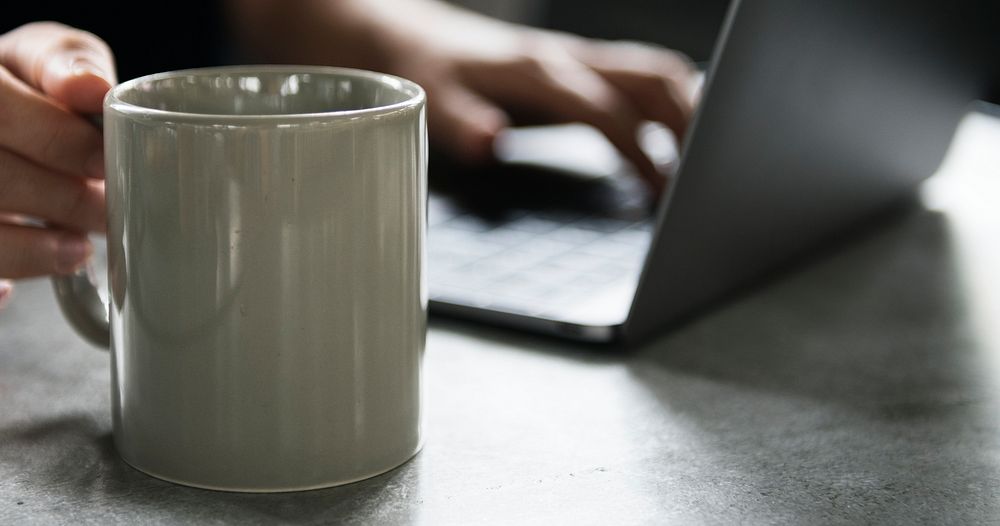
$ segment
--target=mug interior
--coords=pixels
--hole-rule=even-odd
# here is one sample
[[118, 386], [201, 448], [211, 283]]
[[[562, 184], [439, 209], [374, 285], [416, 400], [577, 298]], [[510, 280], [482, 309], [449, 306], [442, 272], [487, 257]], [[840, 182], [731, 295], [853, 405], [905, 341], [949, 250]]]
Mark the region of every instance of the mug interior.
[[208, 70], [191, 70], [143, 77], [122, 85], [111, 94], [121, 102], [141, 108], [177, 113], [230, 116], [294, 115], [361, 111], [388, 107], [404, 103], [420, 96], [420, 89], [415, 85], [394, 77], [375, 73], [329, 68], [301, 68], [276, 66], [252, 68], [220, 68]]

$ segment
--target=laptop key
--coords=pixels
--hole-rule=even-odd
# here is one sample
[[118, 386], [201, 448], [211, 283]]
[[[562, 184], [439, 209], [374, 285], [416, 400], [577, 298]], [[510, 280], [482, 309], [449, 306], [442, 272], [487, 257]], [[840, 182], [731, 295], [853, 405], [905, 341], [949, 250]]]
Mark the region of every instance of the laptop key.
[[508, 247], [522, 244], [535, 236], [535, 234], [521, 230], [516, 230], [505, 227], [501, 227], [479, 234], [479, 237], [487, 242]]
[[585, 272], [601, 266], [607, 263], [608, 259], [585, 252], [577, 251], [572, 251], [548, 259], [546, 263], [551, 266], [557, 267], [564, 270]]
[[627, 229], [616, 233], [609, 238], [617, 242], [628, 244], [635, 246], [639, 246], [644, 248], [648, 247], [651, 240], [651, 233], [649, 230], [631, 229]]
[[536, 266], [548, 259], [549, 255], [543, 252], [534, 251], [527, 251], [517, 248], [501, 252], [494, 256], [491, 261], [497, 265], [512, 271], [525, 271], [534, 272]]
[[550, 256], [564, 253], [574, 249], [577, 245], [560, 241], [552, 240], [542, 237], [538, 237], [530, 240], [517, 248], [522, 251]]
[[593, 230], [589, 230], [570, 225], [558, 229], [547, 234], [545, 239], [552, 239], [569, 243], [576, 245], [581, 245], [595, 240], [601, 237], [601, 233]]
[[574, 227], [607, 234], [618, 232], [633, 224], [633, 222], [625, 220], [611, 218], [597, 217], [589, 217], [577, 221], [573, 223]]
[[533, 216], [527, 216], [505, 224], [505, 228], [509, 229], [537, 234], [544, 234], [560, 228], [563, 224], [558, 222]]
[[619, 242], [612, 237], [606, 237], [585, 245], [581, 246], [578, 250], [582, 253], [610, 258], [626, 257], [643, 257], [647, 246], [639, 246], [628, 243]]
[[444, 225], [448, 228], [480, 233], [489, 231], [496, 228], [496, 225], [471, 215], [460, 215], [449, 220]]

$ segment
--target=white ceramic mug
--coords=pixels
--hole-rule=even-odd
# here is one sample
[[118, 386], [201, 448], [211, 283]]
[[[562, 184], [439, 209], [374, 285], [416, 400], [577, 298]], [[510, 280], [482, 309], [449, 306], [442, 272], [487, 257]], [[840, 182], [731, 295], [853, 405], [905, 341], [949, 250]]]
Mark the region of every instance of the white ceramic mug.
[[[107, 185], [113, 423], [116, 447], [126, 462], [153, 476], [191, 486], [236, 491], [291, 491], [349, 483], [390, 470], [412, 457], [420, 447], [420, 371], [426, 328], [426, 289], [423, 276], [426, 217], [426, 133], [423, 90], [412, 82], [386, 75], [355, 70], [305, 66], [244, 66], [162, 73], [117, 85], [106, 98], [104, 112]], [[63, 310], [80, 332], [95, 342], [108, 341], [106, 313], [86, 275], [57, 279], [56, 288]]]

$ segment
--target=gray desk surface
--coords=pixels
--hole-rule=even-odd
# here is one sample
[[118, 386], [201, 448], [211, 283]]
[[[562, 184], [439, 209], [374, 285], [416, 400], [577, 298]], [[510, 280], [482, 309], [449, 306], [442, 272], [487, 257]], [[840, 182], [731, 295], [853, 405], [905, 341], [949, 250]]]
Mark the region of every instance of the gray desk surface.
[[427, 447], [412, 462], [384, 476], [344, 487], [295, 494], [241, 495], [190, 489], [151, 479], [120, 462], [110, 441], [108, 356], [89, 348], [62, 323], [45, 280], [21, 284], [14, 302], [0, 314], [0, 523], [414, 523], [443, 524], [882, 523], [1000, 522], [1000, 201], [1000, 121], [976, 115], [965, 122], [943, 172], [924, 188], [926, 205], [887, 222], [834, 253], [670, 333], [635, 352], [599, 351], [503, 331], [439, 321], [432, 325], [425, 364]]

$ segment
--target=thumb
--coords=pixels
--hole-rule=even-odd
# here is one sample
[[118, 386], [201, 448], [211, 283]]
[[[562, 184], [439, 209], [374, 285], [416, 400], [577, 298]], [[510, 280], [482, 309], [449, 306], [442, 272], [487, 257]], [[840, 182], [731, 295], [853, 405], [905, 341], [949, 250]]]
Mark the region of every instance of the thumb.
[[104, 96], [111, 88], [114, 83], [113, 71], [109, 74], [107, 69], [83, 57], [72, 57], [70, 52], [58, 57], [47, 64], [42, 84], [43, 91], [76, 112], [84, 114], [99, 114], [102, 110]]
[[101, 111], [104, 96], [116, 81], [113, 55], [106, 43], [93, 34], [56, 23], [42, 22], [24, 25], [0, 38], [0, 63], [31, 86], [79, 113], [97, 113]]

